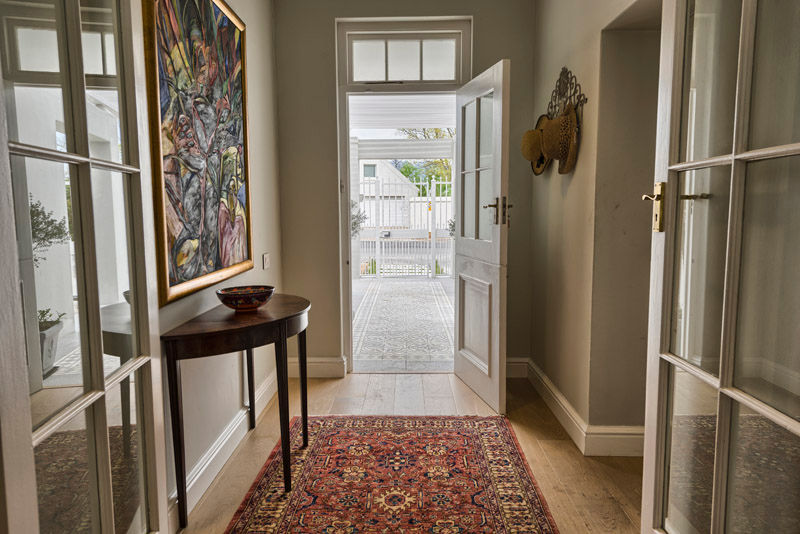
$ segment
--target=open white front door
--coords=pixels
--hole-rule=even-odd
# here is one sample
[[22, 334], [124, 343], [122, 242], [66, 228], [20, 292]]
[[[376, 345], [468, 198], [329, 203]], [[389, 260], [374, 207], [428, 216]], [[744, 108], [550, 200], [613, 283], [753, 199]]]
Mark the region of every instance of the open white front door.
[[505, 412], [506, 346], [505, 316], [506, 312], [506, 253], [508, 218], [508, 141], [510, 60], [504, 59], [457, 90], [457, 125], [458, 137], [456, 163], [455, 301], [456, 305], [454, 370], [456, 375], [478, 394], [487, 404], [499, 413]]

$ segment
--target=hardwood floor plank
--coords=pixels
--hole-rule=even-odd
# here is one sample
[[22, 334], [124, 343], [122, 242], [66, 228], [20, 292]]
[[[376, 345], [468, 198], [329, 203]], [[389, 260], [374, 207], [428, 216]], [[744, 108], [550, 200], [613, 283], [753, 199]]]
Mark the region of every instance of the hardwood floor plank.
[[395, 375], [391, 374], [371, 374], [369, 380], [365, 396], [364, 404], [362, 410], [362, 415], [391, 415], [394, 411], [395, 383]]
[[422, 375], [418, 374], [397, 374], [396, 376], [394, 406], [393, 414], [398, 415], [425, 415], [425, 407], [422, 382]]

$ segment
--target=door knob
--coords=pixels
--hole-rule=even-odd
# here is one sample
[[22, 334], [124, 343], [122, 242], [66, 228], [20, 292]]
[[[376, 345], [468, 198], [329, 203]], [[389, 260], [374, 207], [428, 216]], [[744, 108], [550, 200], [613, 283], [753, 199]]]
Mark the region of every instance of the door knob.
[[484, 205], [481, 207], [485, 209], [489, 208], [493, 208], [495, 210], [494, 213], [493, 224], [499, 224], [499, 199], [500, 198], [496, 197], [494, 203]]

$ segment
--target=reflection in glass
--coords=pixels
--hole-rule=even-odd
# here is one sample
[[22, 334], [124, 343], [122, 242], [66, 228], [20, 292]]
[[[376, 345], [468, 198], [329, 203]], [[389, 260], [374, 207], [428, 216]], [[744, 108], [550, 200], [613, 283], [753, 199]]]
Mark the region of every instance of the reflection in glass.
[[480, 117], [479, 166], [482, 168], [488, 168], [493, 166], [493, 134], [494, 130], [493, 125], [493, 92], [480, 98]]
[[462, 236], [468, 238], [476, 238], [476, 223], [476, 179], [474, 171], [462, 174], [463, 180], [463, 204], [462, 208], [463, 216], [463, 229]]
[[34, 448], [40, 530], [41, 534], [51, 534], [99, 532], [99, 525], [92, 525], [92, 508], [96, 508], [97, 496], [90, 482], [91, 476], [90, 461], [86, 423], [86, 415], [81, 413], [65, 424]]
[[749, 163], [746, 171], [741, 264], [734, 372], [734, 385], [800, 421], [800, 344], [798, 338], [800, 319], [800, 252], [797, 229], [800, 225], [800, 157], [789, 157]]
[[62, 2], [43, 0], [39, 2], [12, 2], [8, 0], [0, 0], [0, 12], [13, 12], [15, 17], [4, 17], [0, 29], [0, 51], [3, 55], [3, 76], [5, 84], [4, 96], [9, 140], [66, 152], [68, 143], [69, 107], [65, 108], [65, 98], [67, 83], [65, 61], [61, 56], [61, 51], [66, 50], [63, 23]]
[[381, 40], [354, 40], [352, 43], [352, 71], [353, 81], [384, 81], [386, 78], [385, 51], [385, 41]]
[[117, 51], [115, 35], [116, 2], [112, 0], [81, 0], [81, 17], [82, 31], [81, 35], [84, 54], [84, 68], [87, 88], [86, 97], [87, 126], [89, 131], [89, 152], [92, 157], [115, 162], [123, 162], [121, 134], [122, 128], [119, 100], [119, 81], [116, 71], [116, 61]]
[[476, 158], [477, 150], [477, 132], [476, 101], [471, 101], [463, 107], [463, 126], [464, 130], [463, 135], [463, 171], [474, 170], [477, 164]]
[[722, 309], [727, 236], [727, 225], [731, 166], [724, 166], [678, 173], [679, 201], [676, 224], [676, 243], [674, 257], [672, 312], [672, 327], [670, 349], [672, 353], [716, 375], [718, 371], [721, 339]]
[[78, 229], [72, 219], [71, 168], [64, 164], [12, 155], [11, 163], [20, 275], [21, 279], [32, 416], [35, 428], [83, 392], [83, 352], [81, 347], [78, 305], [78, 288], [75, 263], [74, 236]]
[[744, 406], [735, 404], [732, 419], [725, 532], [733, 534], [797, 532], [800, 524], [800, 436], [793, 434]]
[[711, 509], [715, 447], [717, 396], [715, 389], [684, 371], [672, 366], [670, 374], [670, 387], [668, 419], [669, 423], [665, 485], [664, 528], [669, 534], [710, 532], [711, 523]]
[[98, 222], [95, 226], [95, 237], [97, 253], [98, 291], [100, 306], [100, 315], [103, 332], [103, 365], [106, 376], [123, 364], [136, 356], [136, 341], [133, 335], [132, 323], [134, 298], [131, 292], [130, 263], [128, 252], [130, 231], [129, 220], [129, 176], [114, 172], [96, 169], [92, 169], [92, 188], [94, 220]]
[[796, 30], [800, 25], [800, 3], [792, 1], [763, 0], [758, 2], [752, 84], [749, 147], [756, 148], [781, 145], [800, 141], [800, 55], [800, 33]]
[[478, 171], [479, 195], [479, 220], [478, 239], [487, 240], [492, 240], [492, 227], [495, 223], [495, 217], [496, 209], [482, 207], [494, 203], [498, 200], [495, 196], [494, 183], [494, 170]]
[[684, 56], [684, 77], [682, 107], [681, 146], [680, 157], [682, 161], [694, 161], [714, 156], [732, 153], [732, 142], [736, 84], [741, 0], [689, 0], [687, 8], [687, 20]]
[[456, 39], [432, 39], [423, 41], [423, 80], [455, 80], [456, 76]]
[[119, 384], [108, 390], [106, 406], [110, 451], [115, 532], [122, 533], [146, 532], [146, 504], [143, 480], [143, 439], [137, 402], [135, 374], [131, 374]]
[[420, 42], [415, 40], [389, 40], [387, 44], [388, 48], [388, 79], [393, 81], [400, 80], [419, 80], [420, 76]]

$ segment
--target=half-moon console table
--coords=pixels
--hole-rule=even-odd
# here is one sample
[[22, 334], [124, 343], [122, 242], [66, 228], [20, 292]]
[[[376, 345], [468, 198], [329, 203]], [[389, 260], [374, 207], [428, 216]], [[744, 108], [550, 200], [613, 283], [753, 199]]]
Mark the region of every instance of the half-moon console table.
[[255, 428], [255, 394], [253, 372], [253, 348], [274, 343], [275, 349], [283, 465], [284, 486], [287, 493], [291, 488], [287, 344], [287, 338], [298, 335], [301, 396], [301, 408], [303, 427], [303, 447], [308, 445], [306, 331], [311, 303], [307, 299], [293, 295], [275, 294], [266, 305], [254, 312], [238, 313], [222, 305], [218, 306], [179, 326], [161, 336], [165, 349], [167, 368], [180, 527], [187, 526], [186, 477], [180, 371], [180, 360], [197, 358], [242, 351], [246, 351], [249, 406], [249, 428]]

